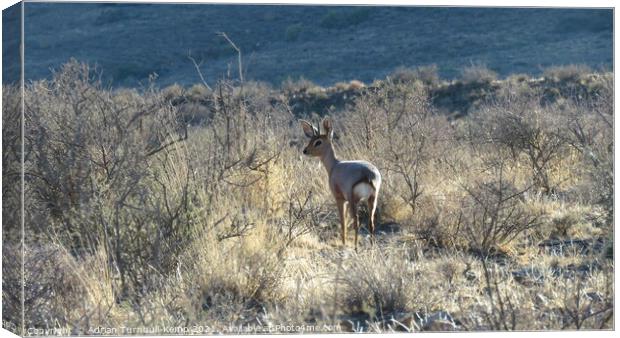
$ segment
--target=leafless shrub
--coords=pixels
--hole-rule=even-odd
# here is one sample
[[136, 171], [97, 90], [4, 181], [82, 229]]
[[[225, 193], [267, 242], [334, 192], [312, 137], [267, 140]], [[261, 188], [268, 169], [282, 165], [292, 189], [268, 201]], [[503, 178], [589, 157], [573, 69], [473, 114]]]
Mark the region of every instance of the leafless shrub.
[[422, 66], [416, 67], [415, 69], [411, 69], [404, 67], [399, 67], [394, 70], [389, 76], [390, 79], [396, 83], [412, 83], [416, 81], [419, 81], [425, 85], [430, 86], [435, 86], [439, 83], [440, 79], [438, 73], [438, 69], [437, 65], [433, 64], [432, 65]]
[[613, 84], [610, 78], [603, 78], [604, 86], [598, 91], [597, 98], [589, 101], [569, 105], [564, 112], [565, 123], [562, 129], [566, 142], [574, 149], [579, 152], [587, 164], [586, 171], [590, 181], [588, 186], [595, 198], [595, 202], [603, 206], [607, 212], [607, 223], [611, 224], [613, 217], [613, 154], [614, 150], [613, 125]]
[[188, 94], [190, 98], [194, 101], [197, 101], [206, 99], [210, 97], [213, 93], [212, 89], [202, 84], [193, 84], [188, 90]]
[[3, 222], [2, 231], [4, 243], [15, 243], [20, 240], [21, 224], [20, 215], [17, 211], [21, 209], [21, 195], [22, 191], [21, 187], [22, 161], [22, 106], [20, 97], [20, 88], [16, 86], [3, 86], [2, 115], [2, 187]]
[[232, 192], [239, 193], [241, 198], [247, 200], [247, 207], [254, 203], [262, 208], [268, 208], [269, 197], [266, 193], [261, 194], [253, 188], [267, 183], [272, 175], [273, 165], [278, 159], [283, 148], [284, 139], [276, 139], [272, 131], [277, 125], [288, 124], [280, 119], [288, 120], [288, 116], [282, 115], [274, 118], [272, 109], [259, 110], [258, 114], [247, 102], [248, 96], [236, 94], [230, 83], [222, 82], [215, 87], [214, 99], [215, 103], [213, 115], [209, 124], [204, 126], [197, 137], [201, 137], [201, 142], [207, 147], [192, 149], [202, 156], [192, 158], [192, 167], [196, 168], [196, 174], [204, 179], [205, 185], [202, 190], [206, 195], [205, 202], [209, 209], [218, 209], [217, 200]]
[[166, 101], [172, 101], [176, 99], [185, 95], [185, 89], [181, 86], [180, 85], [175, 83], [175, 84], [169, 86], [163, 89], [162, 90], [163, 99]]
[[348, 123], [342, 126], [346, 133], [343, 143], [349, 144], [356, 154], [364, 154], [377, 163], [386, 179], [384, 189], [386, 198], [390, 199], [394, 198], [403, 202], [408, 206], [412, 214], [416, 213], [419, 199], [424, 191], [424, 176], [430, 163], [442, 156], [442, 150], [448, 143], [452, 133], [445, 118], [437, 115], [430, 103], [427, 92], [420, 86], [411, 86], [403, 84], [390, 83], [379, 89], [371, 90], [365, 95], [356, 100], [354, 109], [348, 111], [346, 116]]
[[318, 86], [311, 81], [302, 77], [297, 79], [291, 78], [290, 77], [283, 81], [280, 87], [286, 93], [305, 92], [312, 88]]
[[23, 264], [21, 240], [22, 236], [22, 187], [21, 183], [22, 173], [22, 109], [20, 89], [17, 85], [3, 85], [2, 110], [2, 242], [2, 293], [3, 315], [3, 327], [19, 334], [26, 334], [21, 332], [23, 307], [22, 306], [22, 268]]
[[587, 292], [583, 278], [578, 277], [573, 279], [566, 289], [564, 289], [562, 300], [563, 306], [559, 307], [558, 311], [561, 315], [562, 329], [583, 329], [587, 324], [587, 327], [605, 328], [613, 317], [612, 285], [610, 280], [606, 277], [604, 293], [594, 292]]
[[523, 232], [538, 225], [542, 214], [532, 214], [528, 209], [524, 208], [523, 199], [523, 193], [528, 189], [520, 190], [516, 189], [513, 183], [506, 178], [505, 163], [500, 161], [492, 167], [490, 180], [473, 181], [462, 187], [467, 194], [462, 202], [461, 207], [462, 217], [459, 217], [459, 222], [462, 222], [465, 236], [469, 239], [471, 247], [485, 255], [514, 239]]
[[497, 79], [497, 73], [492, 70], [488, 68], [483, 64], [472, 64], [468, 66], [461, 69], [461, 80], [465, 83], [477, 83], [481, 84], [485, 83], [489, 83]]
[[[72, 61], [54, 74], [52, 80], [33, 83], [26, 89], [26, 147], [28, 155], [24, 169], [28, 188], [33, 190], [32, 203], [43, 206], [41, 211], [49, 214], [50, 225], [31, 223], [31, 235], [58, 232], [62, 240], [77, 256], [92, 251], [101, 244], [109, 249], [110, 261], [120, 274], [122, 287], [119, 296], [124, 298], [132, 288], [136, 292], [148, 289], [148, 277], [141, 273], [137, 266], [148, 264], [163, 272], [169, 270], [182, 242], [183, 235], [188, 229], [186, 212], [189, 193], [188, 169], [170, 168], [165, 163], [178, 154], [168, 153], [173, 146], [187, 137], [187, 131], [176, 123], [175, 111], [155, 92], [149, 89], [142, 95], [132, 92], [114, 92], [102, 90], [96, 78], [97, 74], [87, 65]], [[164, 164], [160, 172], [153, 172], [151, 165], [156, 162]], [[180, 185], [172, 187], [167, 183], [174, 177], [180, 179]], [[33, 206], [29, 213], [38, 210]]]
[[[22, 297], [24, 294], [22, 290], [23, 280], [23, 271], [22, 246], [18, 245], [19, 241], [9, 239], [3, 236], [2, 257], [2, 293], [3, 319], [5, 323], [3, 327], [14, 332], [20, 332], [22, 327], [22, 317], [23, 309]], [[3, 199], [3, 206], [5, 201]], [[28, 289], [29, 292], [33, 290]]]
[[563, 182], [553, 182], [550, 177], [550, 173], [556, 161], [566, 154], [567, 144], [562, 134], [559, 120], [552, 111], [526, 102], [515, 106], [521, 108], [516, 111], [502, 104], [491, 104], [478, 111], [472, 116], [470, 128], [472, 142], [483, 144], [489, 144], [493, 147], [500, 147], [509, 152], [514, 162], [524, 158], [531, 171], [531, 176], [534, 186], [547, 194], [553, 193], [557, 184]]
[[543, 77], [557, 82], [574, 81], [578, 81], [582, 79], [585, 75], [592, 73], [592, 69], [586, 65], [580, 64], [571, 64], [573, 65], [558, 66], [550, 67], [545, 69], [543, 73]]
[[311, 204], [312, 191], [310, 191], [305, 196], [302, 194], [290, 194], [286, 217], [281, 220], [280, 225], [280, 231], [284, 234], [285, 244], [281, 250], [283, 250], [296, 239], [317, 229], [322, 220], [321, 214], [319, 212], [319, 208]]
[[484, 276], [484, 280], [486, 285], [485, 292], [490, 304], [489, 309], [483, 313], [485, 320], [493, 330], [515, 330], [517, 327], [517, 321], [518, 311], [509, 294], [500, 290], [499, 285], [503, 282], [502, 277], [498, 270], [497, 264], [488, 261], [485, 257], [482, 261]]

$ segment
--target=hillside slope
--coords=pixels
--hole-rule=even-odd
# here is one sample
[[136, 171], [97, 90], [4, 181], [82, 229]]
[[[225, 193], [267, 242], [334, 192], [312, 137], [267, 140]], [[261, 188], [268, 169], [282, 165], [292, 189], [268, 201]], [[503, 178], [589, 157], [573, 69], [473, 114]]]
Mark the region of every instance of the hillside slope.
[[[322, 85], [328, 85], [341, 80], [359, 79], [366, 82], [383, 77], [398, 67], [437, 64], [442, 77], [451, 78], [457, 76], [461, 67], [480, 62], [502, 75], [513, 73], [538, 74], [543, 67], [576, 63], [607, 68], [612, 68], [613, 15], [611, 10], [462, 8], [290, 6], [88, 4], [27, 3], [25, 20], [26, 46], [26, 78], [33, 79], [49, 76], [49, 69], [65, 62], [71, 57], [100, 65], [105, 78], [117, 86], [136, 86], [154, 72], [158, 74], [160, 84], [181, 83], [197, 83], [200, 79], [187, 56], [189, 51], [200, 62], [207, 81], [212, 82], [228, 72], [235, 77], [237, 73], [236, 53], [216, 32], [225, 32], [244, 52], [246, 78], [278, 84], [288, 77], [304, 77]], [[9, 75], [7, 80], [14, 79], [18, 72], [5, 62]]]

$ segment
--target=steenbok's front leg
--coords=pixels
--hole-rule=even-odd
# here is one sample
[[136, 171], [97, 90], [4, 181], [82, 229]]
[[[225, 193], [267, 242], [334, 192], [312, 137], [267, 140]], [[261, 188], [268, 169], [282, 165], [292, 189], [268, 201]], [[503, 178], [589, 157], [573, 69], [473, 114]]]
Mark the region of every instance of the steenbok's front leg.
[[345, 213], [346, 201], [343, 199], [338, 199], [335, 201], [337, 201], [339, 216], [341, 223], [341, 233], [343, 246], [346, 245], [346, 211]]

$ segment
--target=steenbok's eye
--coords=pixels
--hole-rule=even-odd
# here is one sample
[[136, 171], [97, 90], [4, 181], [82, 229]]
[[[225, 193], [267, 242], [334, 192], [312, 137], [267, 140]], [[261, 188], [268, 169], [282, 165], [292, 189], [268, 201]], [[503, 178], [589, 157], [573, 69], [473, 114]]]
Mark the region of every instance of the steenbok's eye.
[[320, 146], [322, 142], [321, 140], [317, 140], [314, 144], [315, 147]]

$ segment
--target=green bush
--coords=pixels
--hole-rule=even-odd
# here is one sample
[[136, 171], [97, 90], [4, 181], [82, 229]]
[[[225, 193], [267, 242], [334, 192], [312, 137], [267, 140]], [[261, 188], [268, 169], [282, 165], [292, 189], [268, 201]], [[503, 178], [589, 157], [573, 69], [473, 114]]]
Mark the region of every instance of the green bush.
[[300, 23], [296, 23], [298, 24], [293, 24], [288, 26], [286, 29], [285, 33], [285, 37], [287, 41], [296, 41], [303, 30], [303, 25]]

